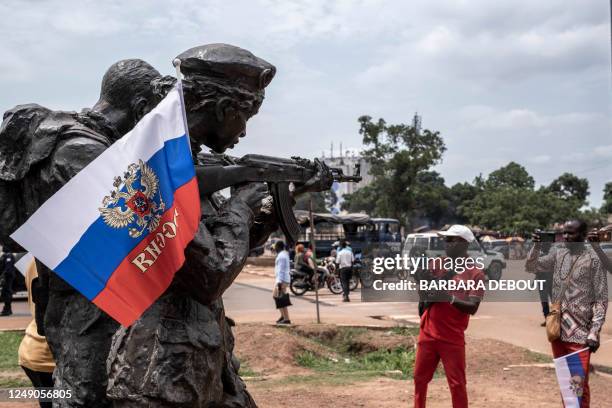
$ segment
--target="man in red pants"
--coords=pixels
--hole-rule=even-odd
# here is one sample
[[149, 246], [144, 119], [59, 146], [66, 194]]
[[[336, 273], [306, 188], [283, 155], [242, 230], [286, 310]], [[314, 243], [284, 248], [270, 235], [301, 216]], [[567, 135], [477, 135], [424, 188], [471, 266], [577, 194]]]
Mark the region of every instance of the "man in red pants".
[[534, 246], [528, 255], [526, 262], [526, 270], [530, 272], [548, 271], [552, 272], [553, 289], [552, 294], [553, 302], [560, 303], [561, 319], [560, 337], [551, 343], [553, 356], [557, 358], [585, 348], [589, 348], [585, 376], [581, 381], [582, 390], [580, 407], [586, 408], [590, 407], [590, 393], [588, 368], [591, 354], [596, 352], [600, 344], [600, 332], [605, 320], [608, 304], [608, 291], [606, 271], [597, 250], [598, 249], [585, 244], [588, 228], [583, 220], [568, 220], [563, 227], [563, 236], [565, 244], [555, 247], [547, 254], [540, 257], [541, 237], [537, 231], [533, 236]]
[[[462, 225], [453, 225], [450, 229], [438, 234], [445, 237], [447, 259], [443, 259], [443, 268], [434, 268], [433, 272], [429, 272], [429, 283], [435, 281], [439, 283], [444, 280], [463, 281], [465, 288], [449, 291], [437, 291], [434, 295], [424, 294], [428, 301], [423, 305], [414, 374], [415, 393], [414, 400], [414, 408], [422, 408], [426, 406], [427, 388], [441, 359], [444, 367], [451, 394], [453, 408], [468, 408], [465, 367], [465, 347], [464, 332], [468, 326], [470, 316], [476, 313], [484, 292], [484, 275], [481, 261], [470, 258], [467, 252], [469, 243], [476, 239], [470, 229]], [[449, 259], [453, 261], [453, 268], [447, 268]]]

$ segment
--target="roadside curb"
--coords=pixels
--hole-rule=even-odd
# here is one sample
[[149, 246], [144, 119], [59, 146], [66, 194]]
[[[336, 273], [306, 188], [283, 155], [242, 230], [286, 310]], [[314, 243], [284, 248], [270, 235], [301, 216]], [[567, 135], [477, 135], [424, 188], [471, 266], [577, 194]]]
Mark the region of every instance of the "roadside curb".
[[260, 272], [251, 271], [243, 270], [242, 272], [244, 273], [256, 275], [261, 276], [274, 278], [274, 275]]

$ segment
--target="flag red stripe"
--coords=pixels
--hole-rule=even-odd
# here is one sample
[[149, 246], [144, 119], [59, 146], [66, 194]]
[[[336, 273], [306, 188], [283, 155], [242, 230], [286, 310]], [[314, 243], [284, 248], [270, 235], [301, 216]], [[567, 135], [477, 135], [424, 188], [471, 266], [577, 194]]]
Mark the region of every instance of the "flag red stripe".
[[[174, 192], [174, 204], [163, 214], [159, 226], [135, 247], [123, 260], [110, 277], [105, 287], [93, 300], [95, 304], [126, 327], [130, 325], [168, 288], [177, 270], [181, 267], [185, 260], [184, 249], [193, 238], [198, 228], [200, 215], [200, 205], [197, 181], [195, 177]], [[145, 261], [139, 264], [147, 269], [144, 273], [133, 261], [141, 254], [140, 259]], [[172, 226], [176, 215], [177, 227], [175, 237]], [[159, 249], [160, 253], [155, 257], [156, 253], [152, 248]]]

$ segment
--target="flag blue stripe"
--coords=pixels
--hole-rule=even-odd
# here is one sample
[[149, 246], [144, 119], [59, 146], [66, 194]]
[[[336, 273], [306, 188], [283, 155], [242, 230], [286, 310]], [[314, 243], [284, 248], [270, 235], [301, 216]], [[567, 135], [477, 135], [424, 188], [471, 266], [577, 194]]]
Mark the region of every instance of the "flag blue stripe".
[[[566, 357], [566, 363], [568, 367], [571, 376], [579, 376], [586, 380], [586, 377], [581, 358], [580, 357], [580, 353], [575, 353]], [[577, 397], [579, 406], [581, 405], [582, 397]]]
[[[93, 222], [67, 256], [55, 269], [55, 272], [90, 300], [96, 297], [104, 288], [109, 278], [130, 251], [146, 237], [146, 232], [137, 238], [133, 238], [128, 235], [128, 228], [117, 229], [107, 226], [101, 216]], [[158, 177], [161, 196], [167, 209], [172, 206], [174, 198], [174, 191], [192, 179], [195, 175], [195, 171], [191, 157], [188, 138], [184, 136], [166, 141], [163, 148], [157, 151], [147, 162]], [[113, 180], [107, 180], [110, 195]], [[128, 169], [117, 169], [118, 176]], [[102, 197], [100, 197], [100, 207], [102, 207]]]

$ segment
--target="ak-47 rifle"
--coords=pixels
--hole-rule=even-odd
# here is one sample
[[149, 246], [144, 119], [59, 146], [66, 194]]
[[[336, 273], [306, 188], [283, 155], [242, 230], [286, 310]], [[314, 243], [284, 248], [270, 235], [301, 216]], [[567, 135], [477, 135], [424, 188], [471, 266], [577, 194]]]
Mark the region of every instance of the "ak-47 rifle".
[[[312, 161], [297, 157], [289, 159], [252, 154], [237, 158], [216, 154], [199, 153], [196, 169], [199, 191], [201, 196], [206, 196], [229, 187], [251, 182], [266, 182], [273, 199], [274, 209], [278, 217], [280, 226], [290, 246], [296, 242], [300, 233], [300, 228], [293, 213], [293, 203], [289, 185], [294, 184], [295, 188], [294, 193], [299, 193], [301, 188], [305, 191], [325, 191], [331, 188], [333, 182], [357, 182], [361, 181], [359, 165], [356, 165], [355, 176], [344, 175], [342, 169], [330, 167], [318, 159]], [[318, 176], [317, 183], [309, 186], [305, 184], [315, 176]]]

